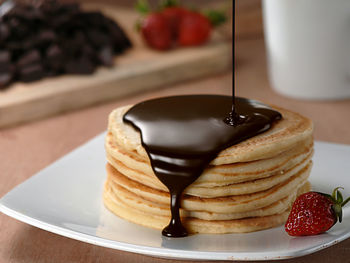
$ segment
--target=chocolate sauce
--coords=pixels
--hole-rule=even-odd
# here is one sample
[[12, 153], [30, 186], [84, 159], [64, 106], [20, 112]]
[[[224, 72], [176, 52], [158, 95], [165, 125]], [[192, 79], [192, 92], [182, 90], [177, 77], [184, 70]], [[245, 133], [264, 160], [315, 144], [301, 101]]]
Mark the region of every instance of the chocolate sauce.
[[169, 190], [171, 199], [171, 220], [168, 226], [163, 230], [162, 234], [169, 237], [181, 237], [187, 235], [187, 231], [182, 225], [179, 212], [183, 190], [198, 178], [206, 167], [217, 155], [221, 151], [231, 146], [265, 131], [270, 128], [273, 122], [281, 118], [281, 114], [260, 102], [243, 98], [235, 98], [235, 113], [239, 115], [242, 121], [233, 125], [227, 125], [223, 120], [232, 107], [232, 100], [231, 96], [209, 95], [189, 95], [160, 98], [142, 102], [132, 107], [124, 116], [123, 120], [131, 124], [140, 131], [143, 145], [149, 156], [154, 173]]
[[[232, 49], [233, 63], [232, 84], [232, 105], [231, 112], [224, 118], [224, 122], [229, 125], [234, 126], [238, 125], [243, 122], [244, 122], [244, 116], [240, 115], [236, 112], [235, 97], [236, 99], [235, 92], [235, 70], [236, 66], [235, 53], [235, 39], [232, 42]], [[233, 16], [232, 23], [232, 36], [235, 38], [235, 0], [233, 0], [232, 11]]]

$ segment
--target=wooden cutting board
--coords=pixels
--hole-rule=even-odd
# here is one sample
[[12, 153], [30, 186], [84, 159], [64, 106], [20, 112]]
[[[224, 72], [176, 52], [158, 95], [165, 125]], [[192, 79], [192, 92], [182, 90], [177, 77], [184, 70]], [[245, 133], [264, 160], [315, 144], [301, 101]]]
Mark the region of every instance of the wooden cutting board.
[[9, 88], [0, 92], [0, 127], [8, 126], [45, 117], [59, 113], [68, 111], [119, 98], [130, 94], [167, 86], [179, 82], [196, 78], [203, 77], [225, 71], [229, 69], [232, 61], [231, 56], [231, 43], [217, 32], [213, 32], [212, 39], [204, 46], [189, 48], [179, 48], [166, 52], [159, 52], [147, 48], [134, 28], [137, 15], [133, 10], [123, 9], [110, 5], [88, 5], [85, 9], [99, 9], [107, 15], [116, 19], [121, 26], [125, 29], [133, 44], [133, 48], [121, 56], [116, 57], [114, 68], [99, 68], [93, 75], [87, 76], [68, 75], [40, 80], [29, 84], [21, 83], [15, 83]]

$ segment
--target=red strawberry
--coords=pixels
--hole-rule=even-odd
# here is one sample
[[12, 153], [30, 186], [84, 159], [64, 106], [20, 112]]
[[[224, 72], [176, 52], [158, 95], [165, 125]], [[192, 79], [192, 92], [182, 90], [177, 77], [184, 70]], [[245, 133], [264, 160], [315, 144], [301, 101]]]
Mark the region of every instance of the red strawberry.
[[205, 43], [209, 39], [211, 31], [211, 24], [208, 18], [201, 14], [196, 12], [190, 12], [185, 13], [182, 18], [179, 25], [178, 43], [183, 46], [187, 46], [198, 45]]
[[169, 22], [167, 18], [160, 13], [152, 13], [146, 17], [142, 24], [141, 31], [144, 39], [149, 46], [156, 49], [160, 50], [164, 50], [169, 49], [172, 45], [172, 40], [171, 27]]
[[167, 7], [160, 12], [169, 20], [167, 21], [169, 21], [172, 33], [173, 39], [176, 39], [178, 35], [179, 27], [180, 22], [183, 17], [188, 11], [188, 10], [182, 7], [176, 6], [170, 6], [172, 7]]
[[292, 236], [315, 235], [322, 233], [330, 229], [337, 221], [342, 222], [342, 208], [346, 203], [350, 201], [350, 197], [344, 201], [341, 192], [337, 190], [341, 187], [336, 187], [331, 195], [315, 192], [309, 192], [301, 195], [295, 200], [285, 226], [285, 229], [288, 234]]

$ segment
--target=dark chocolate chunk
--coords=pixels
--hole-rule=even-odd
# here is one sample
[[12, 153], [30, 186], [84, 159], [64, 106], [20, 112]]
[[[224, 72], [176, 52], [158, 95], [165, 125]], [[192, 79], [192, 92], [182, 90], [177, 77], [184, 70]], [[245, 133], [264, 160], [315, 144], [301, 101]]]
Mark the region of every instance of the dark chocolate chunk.
[[95, 66], [93, 62], [86, 57], [80, 57], [82, 58], [67, 61], [64, 67], [65, 71], [70, 74], [91, 74], [94, 72]]
[[81, 51], [82, 51], [82, 55], [85, 56], [89, 57], [89, 58], [94, 60], [96, 56], [96, 52], [92, 46], [87, 43], [84, 46], [83, 44]]
[[62, 52], [61, 48], [57, 45], [53, 45], [49, 47], [46, 52], [46, 57], [49, 59], [58, 59], [61, 55], [62, 57]]
[[30, 50], [22, 56], [21, 56], [17, 62], [17, 65], [20, 67], [35, 63], [39, 62], [41, 60], [41, 56], [39, 52], [36, 50]]
[[86, 38], [84, 34], [82, 32], [78, 31], [77, 33], [76, 31], [72, 39], [78, 47], [79, 44], [80, 47], [85, 44], [86, 44], [87, 39]]
[[66, 14], [62, 14], [60, 15], [55, 15], [49, 20], [49, 24], [54, 27], [57, 28], [61, 27], [65, 25], [65, 26], [69, 26], [69, 23], [72, 21], [71, 16], [72, 15]]
[[11, 69], [11, 56], [9, 51], [3, 50], [5, 51], [0, 51], [0, 72], [2, 73], [9, 72]]
[[80, 7], [78, 3], [68, 3], [62, 4], [57, 1], [51, 1], [51, 7], [49, 7], [45, 9], [43, 5], [42, 9], [44, 10], [48, 13], [50, 13], [54, 15], [60, 14], [64, 14], [72, 16], [73, 15], [80, 12]]
[[13, 66], [12, 64], [8, 62], [9, 63], [1, 63], [0, 61], [0, 73], [12, 72], [11, 71], [13, 70]]
[[72, 57], [80, 57], [80, 56], [82, 52], [82, 48], [86, 45], [87, 41], [83, 33], [81, 32], [75, 32], [74, 35], [65, 40], [62, 44], [65, 52], [67, 56]]
[[48, 65], [48, 67], [54, 70], [58, 70], [62, 69], [64, 61], [63, 53], [60, 47], [56, 45], [51, 45], [46, 51], [46, 61]]
[[53, 42], [56, 38], [56, 34], [51, 30], [42, 30], [38, 35], [38, 41], [41, 42]]
[[0, 72], [0, 89], [4, 89], [10, 82], [12, 79], [12, 74], [9, 72]]
[[37, 35], [35, 35], [31, 36], [26, 37], [26, 39], [21, 42], [21, 48], [25, 53], [25, 51], [37, 48], [40, 43], [40, 40], [39, 40]]
[[8, 22], [8, 24], [11, 29], [11, 30], [15, 29], [19, 27], [21, 23], [19, 18], [15, 17], [11, 17], [11, 18]]
[[43, 15], [41, 9], [39, 8], [35, 8], [35, 7], [30, 5], [26, 5], [16, 4], [14, 8], [13, 8], [7, 13], [7, 17], [12, 17], [27, 20], [27, 21], [38, 20], [43, 19]]
[[23, 43], [19, 41], [15, 41], [11, 40], [12, 41], [7, 41], [6, 46], [6, 48], [12, 51], [17, 50], [23, 49]]
[[47, 46], [51, 43], [55, 42], [56, 38], [56, 34], [53, 31], [49, 30], [43, 30], [33, 35], [27, 37], [22, 43], [22, 48], [25, 50], [35, 49], [39, 49], [41, 50], [47, 48]]
[[0, 63], [9, 63], [11, 59], [11, 55], [9, 51], [5, 50], [0, 50]]
[[29, 82], [41, 79], [42, 78], [46, 75], [43, 67], [40, 63], [36, 63], [36, 64], [27, 65], [19, 69], [19, 80], [26, 82]]
[[9, 37], [10, 33], [8, 26], [4, 23], [1, 23], [1, 20], [0, 23], [0, 43], [4, 41]]
[[88, 12], [83, 13], [80, 15], [83, 15], [85, 19], [91, 26], [97, 27], [104, 26], [104, 17], [101, 12], [95, 11], [90, 11]]
[[49, 70], [47, 69], [45, 73], [45, 77], [52, 77], [57, 76], [61, 74], [61, 72], [57, 70]]
[[86, 33], [88, 39], [91, 44], [97, 48], [102, 46], [110, 44], [111, 41], [109, 36], [106, 34], [97, 30], [93, 29], [91, 30], [87, 30]]
[[0, 63], [0, 73], [4, 73], [9, 72], [12, 70], [12, 65], [9, 63]]

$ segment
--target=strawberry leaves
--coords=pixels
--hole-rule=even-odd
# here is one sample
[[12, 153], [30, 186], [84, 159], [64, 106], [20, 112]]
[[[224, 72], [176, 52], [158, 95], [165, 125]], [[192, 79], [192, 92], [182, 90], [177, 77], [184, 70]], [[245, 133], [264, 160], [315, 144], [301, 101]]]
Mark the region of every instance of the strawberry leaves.
[[226, 22], [227, 20], [227, 16], [226, 18], [225, 12], [217, 10], [207, 10], [203, 11], [203, 13], [209, 20], [211, 24], [211, 25], [215, 27], [220, 25]]
[[138, 0], [136, 4], [135, 3], [135, 8], [140, 14], [145, 15], [149, 13], [150, 13], [151, 9], [151, 8], [148, 1], [146, 0]]
[[321, 193], [319, 193], [323, 195], [330, 199], [333, 203], [332, 208], [336, 217], [336, 221], [335, 224], [338, 220], [341, 224], [342, 220], [342, 208], [346, 203], [350, 201], [350, 196], [345, 202], [342, 193], [338, 190], [341, 189], [345, 189], [342, 187], [337, 187], [333, 190], [332, 195]]

